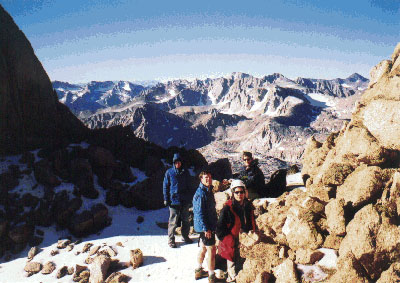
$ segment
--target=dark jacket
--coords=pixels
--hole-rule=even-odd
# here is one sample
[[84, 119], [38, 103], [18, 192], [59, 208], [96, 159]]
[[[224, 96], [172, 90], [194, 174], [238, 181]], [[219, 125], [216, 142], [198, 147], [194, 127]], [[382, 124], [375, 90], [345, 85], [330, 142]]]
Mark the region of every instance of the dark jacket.
[[[166, 171], [163, 183], [163, 189], [164, 201], [171, 205], [184, 205], [190, 203], [191, 199], [190, 192], [190, 178], [189, 174], [187, 170], [181, 166], [179, 170], [175, 168], [175, 164], [174, 166]], [[180, 160], [179, 154], [175, 154], [173, 161]]]
[[247, 233], [252, 230], [255, 230], [254, 208], [251, 202], [247, 199], [245, 199], [242, 208], [237, 201], [233, 200], [228, 200], [223, 207], [221, 211], [217, 224], [216, 234], [220, 240], [223, 240], [225, 236], [232, 233], [232, 229], [235, 224], [235, 219], [238, 219], [240, 222], [240, 230]]
[[215, 231], [217, 222], [216, 204], [215, 200], [214, 195], [211, 187], [208, 191], [207, 187], [201, 183], [197, 189], [193, 198], [194, 227], [195, 231], [198, 232]]
[[235, 261], [235, 254], [237, 254], [238, 249], [239, 235], [240, 231], [248, 233], [251, 230], [255, 230], [255, 224], [254, 209], [252, 203], [245, 198], [243, 206], [233, 199], [227, 201], [221, 211], [220, 216], [218, 220], [216, 233], [220, 241], [218, 248], [218, 253], [221, 257], [226, 259], [230, 261]]
[[265, 185], [265, 180], [264, 175], [260, 168], [258, 166], [258, 160], [254, 159], [250, 165], [248, 169], [244, 168], [243, 169], [236, 177], [240, 179], [244, 182], [249, 193], [249, 199], [260, 198], [263, 194], [264, 189]]

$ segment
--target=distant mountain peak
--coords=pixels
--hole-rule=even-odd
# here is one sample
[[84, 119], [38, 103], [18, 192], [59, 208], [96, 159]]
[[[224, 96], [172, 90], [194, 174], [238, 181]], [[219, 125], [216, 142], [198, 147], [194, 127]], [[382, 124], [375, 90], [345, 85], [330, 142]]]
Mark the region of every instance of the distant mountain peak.
[[364, 81], [368, 81], [368, 79], [357, 73], [354, 73], [348, 77], [347, 80], [354, 81], [358, 81], [358, 80], [366, 82]]

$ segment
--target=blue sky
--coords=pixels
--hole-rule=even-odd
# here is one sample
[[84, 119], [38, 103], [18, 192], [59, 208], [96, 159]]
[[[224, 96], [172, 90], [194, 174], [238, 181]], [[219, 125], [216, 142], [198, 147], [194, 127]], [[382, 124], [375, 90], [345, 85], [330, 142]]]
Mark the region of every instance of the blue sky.
[[87, 0], [0, 0], [0, 4], [8, 11], [28, 38], [51, 79], [72, 82], [85, 82], [93, 80], [162, 80], [174, 78], [216, 77], [235, 72], [244, 72], [259, 76], [278, 72], [290, 78], [300, 77], [327, 78], [346, 77], [355, 72], [368, 77], [370, 69], [383, 59], [389, 58], [400, 37], [400, 0], [364, 0], [360, 1], [322, 0], [249, 0], [245, 1], [207, 0], [198, 1], [104, 0], [97, 1]]

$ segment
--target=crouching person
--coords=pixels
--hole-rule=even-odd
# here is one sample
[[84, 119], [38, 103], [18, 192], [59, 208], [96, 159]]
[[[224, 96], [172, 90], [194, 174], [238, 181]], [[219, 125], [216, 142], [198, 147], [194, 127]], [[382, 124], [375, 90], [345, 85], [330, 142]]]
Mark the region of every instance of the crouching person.
[[195, 271], [195, 279], [197, 280], [207, 275], [207, 273], [203, 270], [202, 265], [207, 252], [208, 278], [210, 283], [215, 283], [215, 275], [214, 271], [215, 265], [215, 255], [216, 251], [215, 244], [215, 233], [217, 221], [216, 204], [213, 192], [212, 191], [212, 178], [211, 173], [207, 171], [204, 171], [199, 174], [200, 184], [193, 198], [194, 227], [195, 231], [199, 232], [200, 234], [199, 244], [200, 248], [198, 255], [198, 266]]
[[238, 264], [240, 260], [239, 249], [239, 232], [245, 232], [247, 233], [252, 230], [255, 231], [256, 225], [255, 227], [254, 209], [252, 204], [246, 197], [245, 199], [246, 189], [245, 184], [240, 180], [233, 180], [231, 184], [232, 197], [225, 203], [218, 220], [216, 233], [220, 241], [218, 248], [218, 254], [223, 258], [227, 260], [227, 267], [228, 275], [227, 282], [235, 282], [238, 269]]

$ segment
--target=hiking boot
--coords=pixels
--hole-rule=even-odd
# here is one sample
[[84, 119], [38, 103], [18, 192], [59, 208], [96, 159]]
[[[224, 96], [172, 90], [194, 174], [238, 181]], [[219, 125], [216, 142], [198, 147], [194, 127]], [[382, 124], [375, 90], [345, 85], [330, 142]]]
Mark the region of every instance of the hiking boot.
[[195, 280], [199, 280], [200, 279], [208, 276], [208, 272], [206, 271], [202, 268], [198, 268], [196, 269], [195, 270]]
[[209, 275], [208, 278], [209, 283], [215, 283], [216, 281], [216, 277], [214, 272], [213, 274]]
[[173, 248], [177, 248], [176, 243], [174, 242], [170, 242], [168, 243], [169, 247]]
[[188, 244], [192, 244], [193, 242], [193, 240], [188, 237], [183, 237], [183, 239], [184, 243]]

